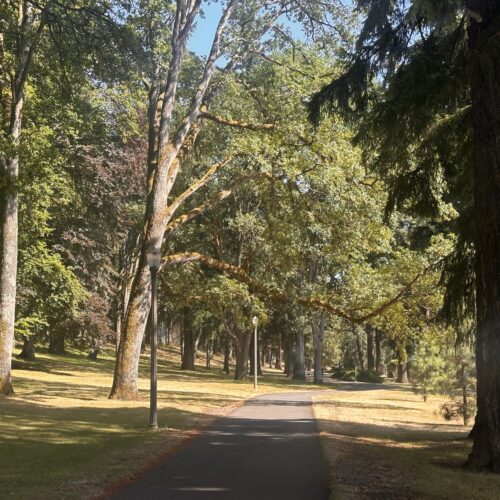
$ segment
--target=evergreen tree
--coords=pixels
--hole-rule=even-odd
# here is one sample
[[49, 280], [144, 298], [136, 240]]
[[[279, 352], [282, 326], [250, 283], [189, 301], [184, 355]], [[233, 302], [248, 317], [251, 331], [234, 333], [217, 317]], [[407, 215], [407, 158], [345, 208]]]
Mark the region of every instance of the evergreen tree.
[[366, 162], [383, 175], [390, 189], [388, 210], [397, 208], [432, 217], [441, 212], [443, 201], [451, 202], [456, 213], [445, 227], [432, 229], [456, 233], [457, 244], [444, 273], [448, 288], [447, 312], [455, 317], [475, 311], [477, 326], [476, 348], [478, 411], [474, 432], [474, 447], [467, 463], [473, 468], [500, 471], [500, 327], [499, 291], [497, 284], [500, 278], [500, 221], [497, 201], [500, 196], [498, 169], [500, 162], [500, 125], [498, 121], [500, 101], [500, 41], [497, 35], [500, 19], [500, 0], [399, 1], [359, 0], [357, 4], [364, 17], [352, 60], [347, 63], [346, 71], [315, 95], [310, 103], [311, 117], [317, 122], [322, 110], [338, 109], [362, 122], [358, 139], [364, 147]]

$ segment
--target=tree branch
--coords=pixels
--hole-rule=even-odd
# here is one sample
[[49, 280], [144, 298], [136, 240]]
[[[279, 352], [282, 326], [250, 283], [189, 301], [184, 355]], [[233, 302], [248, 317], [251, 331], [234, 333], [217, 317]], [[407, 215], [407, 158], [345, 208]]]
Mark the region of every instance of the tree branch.
[[223, 167], [234, 158], [230, 156], [217, 163], [208, 169], [204, 175], [192, 184], [182, 193], [169, 205], [166, 208], [163, 215], [163, 220], [168, 222], [172, 216], [182, 203], [190, 197], [194, 193], [206, 184], [210, 179], [219, 169]]
[[427, 267], [419, 273], [392, 298], [369, 313], [360, 316], [354, 315], [337, 307], [325, 300], [315, 296], [302, 298], [294, 298], [283, 292], [273, 290], [256, 282], [246, 271], [239, 267], [227, 263], [195, 252], [191, 253], [187, 252], [167, 256], [162, 258], [162, 268], [169, 265], [182, 264], [193, 262], [198, 262], [206, 266], [231, 275], [249, 286], [255, 294], [262, 295], [275, 302], [283, 303], [286, 302], [293, 302], [308, 307], [319, 310], [327, 311], [336, 316], [344, 319], [352, 323], [362, 324], [376, 316], [380, 315], [397, 302], [410, 290], [413, 285], [433, 268], [443, 260], [443, 258]]
[[256, 124], [244, 122], [239, 121], [230, 119], [223, 118], [212, 114], [205, 111], [200, 111], [199, 117], [201, 118], [210, 120], [222, 125], [238, 128], [247, 129], [255, 131], [266, 130], [271, 130], [275, 128], [275, 124], [267, 123]]
[[166, 239], [170, 237], [174, 230], [180, 226], [185, 224], [198, 216], [203, 214], [206, 211], [214, 207], [230, 196], [233, 192], [230, 190], [226, 190], [218, 193], [215, 197], [210, 200], [205, 202], [187, 213], [177, 218], [171, 222], [167, 225], [164, 238]]

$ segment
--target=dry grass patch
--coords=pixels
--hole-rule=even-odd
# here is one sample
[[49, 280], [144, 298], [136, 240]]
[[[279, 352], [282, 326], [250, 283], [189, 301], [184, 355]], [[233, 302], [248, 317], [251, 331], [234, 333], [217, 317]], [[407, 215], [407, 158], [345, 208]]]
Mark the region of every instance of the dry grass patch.
[[[38, 361], [31, 363], [16, 361], [13, 379], [16, 397], [0, 399], [0, 468], [2, 475], [0, 498], [33, 499], [41, 498], [90, 498], [100, 494], [105, 486], [116, 480], [135, 476], [150, 462], [171, 450], [196, 429], [211, 422], [255, 394], [251, 382], [235, 382], [221, 371], [218, 361], [210, 372], [200, 368], [194, 372], [179, 371], [179, 352], [174, 349], [161, 351], [159, 362], [159, 432], [152, 432], [148, 429], [149, 405], [149, 362], [147, 353], [141, 360], [140, 373], [140, 390], [144, 400], [137, 402], [124, 402], [108, 399], [113, 373], [113, 351], [108, 351], [96, 361], [87, 360], [85, 354], [73, 351], [63, 356], [54, 356], [44, 353], [38, 354]], [[269, 371], [261, 378], [258, 393], [280, 392], [297, 389], [304, 390], [304, 384], [294, 383], [275, 371]]]
[[335, 393], [316, 395], [314, 407], [322, 438], [322, 442], [331, 473], [333, 497], [347, 499], [381, 498], [500, 499], [500, 477], [492, 474], [473, 474], [464, 470], [461, 466], [470, 450], [471, 443], [466, 439], [469, 429], [458, 423], [447, 423], [439, 414], [439, 407], [446, 400], [432, 396], [426, 403], [407, 386], [384, 384], [334, 383]]

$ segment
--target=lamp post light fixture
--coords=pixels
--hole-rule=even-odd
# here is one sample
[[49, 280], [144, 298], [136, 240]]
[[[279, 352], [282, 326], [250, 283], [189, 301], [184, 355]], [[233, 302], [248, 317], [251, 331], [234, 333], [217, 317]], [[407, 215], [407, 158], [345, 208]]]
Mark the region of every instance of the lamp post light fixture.
[[257, 388], [258, 365], [258, 352], [257, 337], [258, 317], [253, 315], [252, 319], [252, 323], [254, 326], [254, 390], [258, 389]]
[[158, 337], [157, 318], [157, 309], [158, 273], [161, 263], [161, 253], [159, 247], [152, 247], [147, 251], [146, 255], [151, 274], [151, 335], [151, 368], [150, 391], [150, 418], [149, 425], [151, 429], [158, 429], [157, 416], [157, 341]]

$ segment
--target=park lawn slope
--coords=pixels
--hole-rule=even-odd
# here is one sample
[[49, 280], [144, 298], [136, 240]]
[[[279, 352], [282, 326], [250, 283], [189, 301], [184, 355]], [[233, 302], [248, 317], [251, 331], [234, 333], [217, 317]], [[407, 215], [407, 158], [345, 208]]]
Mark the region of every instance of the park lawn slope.
[[[0, 399], [0, 469], [2, 473], [1, 498], [31, 499], [40, 498], [88, 498], [101, 494], [109, 484], [133, 478], [145, 468], [191, 435], [199, 428], [208, 424], [255, 394], [251, 382], [235, 382], [222, 372], [218, 363], [209, 371], [199, 368], [196, 372], [179, 370], [179, 351], [174, 349], [160, 350], [159, 361], [158, 404], [160, 429], [156, 433], [148, 429], [149, 407], [149, 364], [147, 354], [141, 359], [140, 374], [140, 389], [143, 400], [138, 402], [125, 402], [108, 399], [113, 373], [113, 351], [108, 351], [95, 361], [86, 360], [86, 354], [74, 350], [63, 356], [56, 356], [45, 353], [38, 354], [36, 362], [28, 363], [15, 360], [12, 380], [17, 394], [13, 397]], [[292, 382], [276, 371], [268, 371], [260, 380], [258, 394], [298, 389], [304, 390], [304, 384]]]
[[333, 498], [350, 499], [381, 498], [500, 499], [500, 476], [491, 474], [475, 474], [468, 472], [461, 467], [470, 451], [471, 443], [466, 438], [470, 429], [457, 422], [446, 422], [439, 413], [439, 408], [446, 400], [439, 397], [430, 397], [426, 403], [406, 385], [392, 384], [335, 383], [335, 393], [321, 394], [314, 397], [314, 408], [331, 477]]

